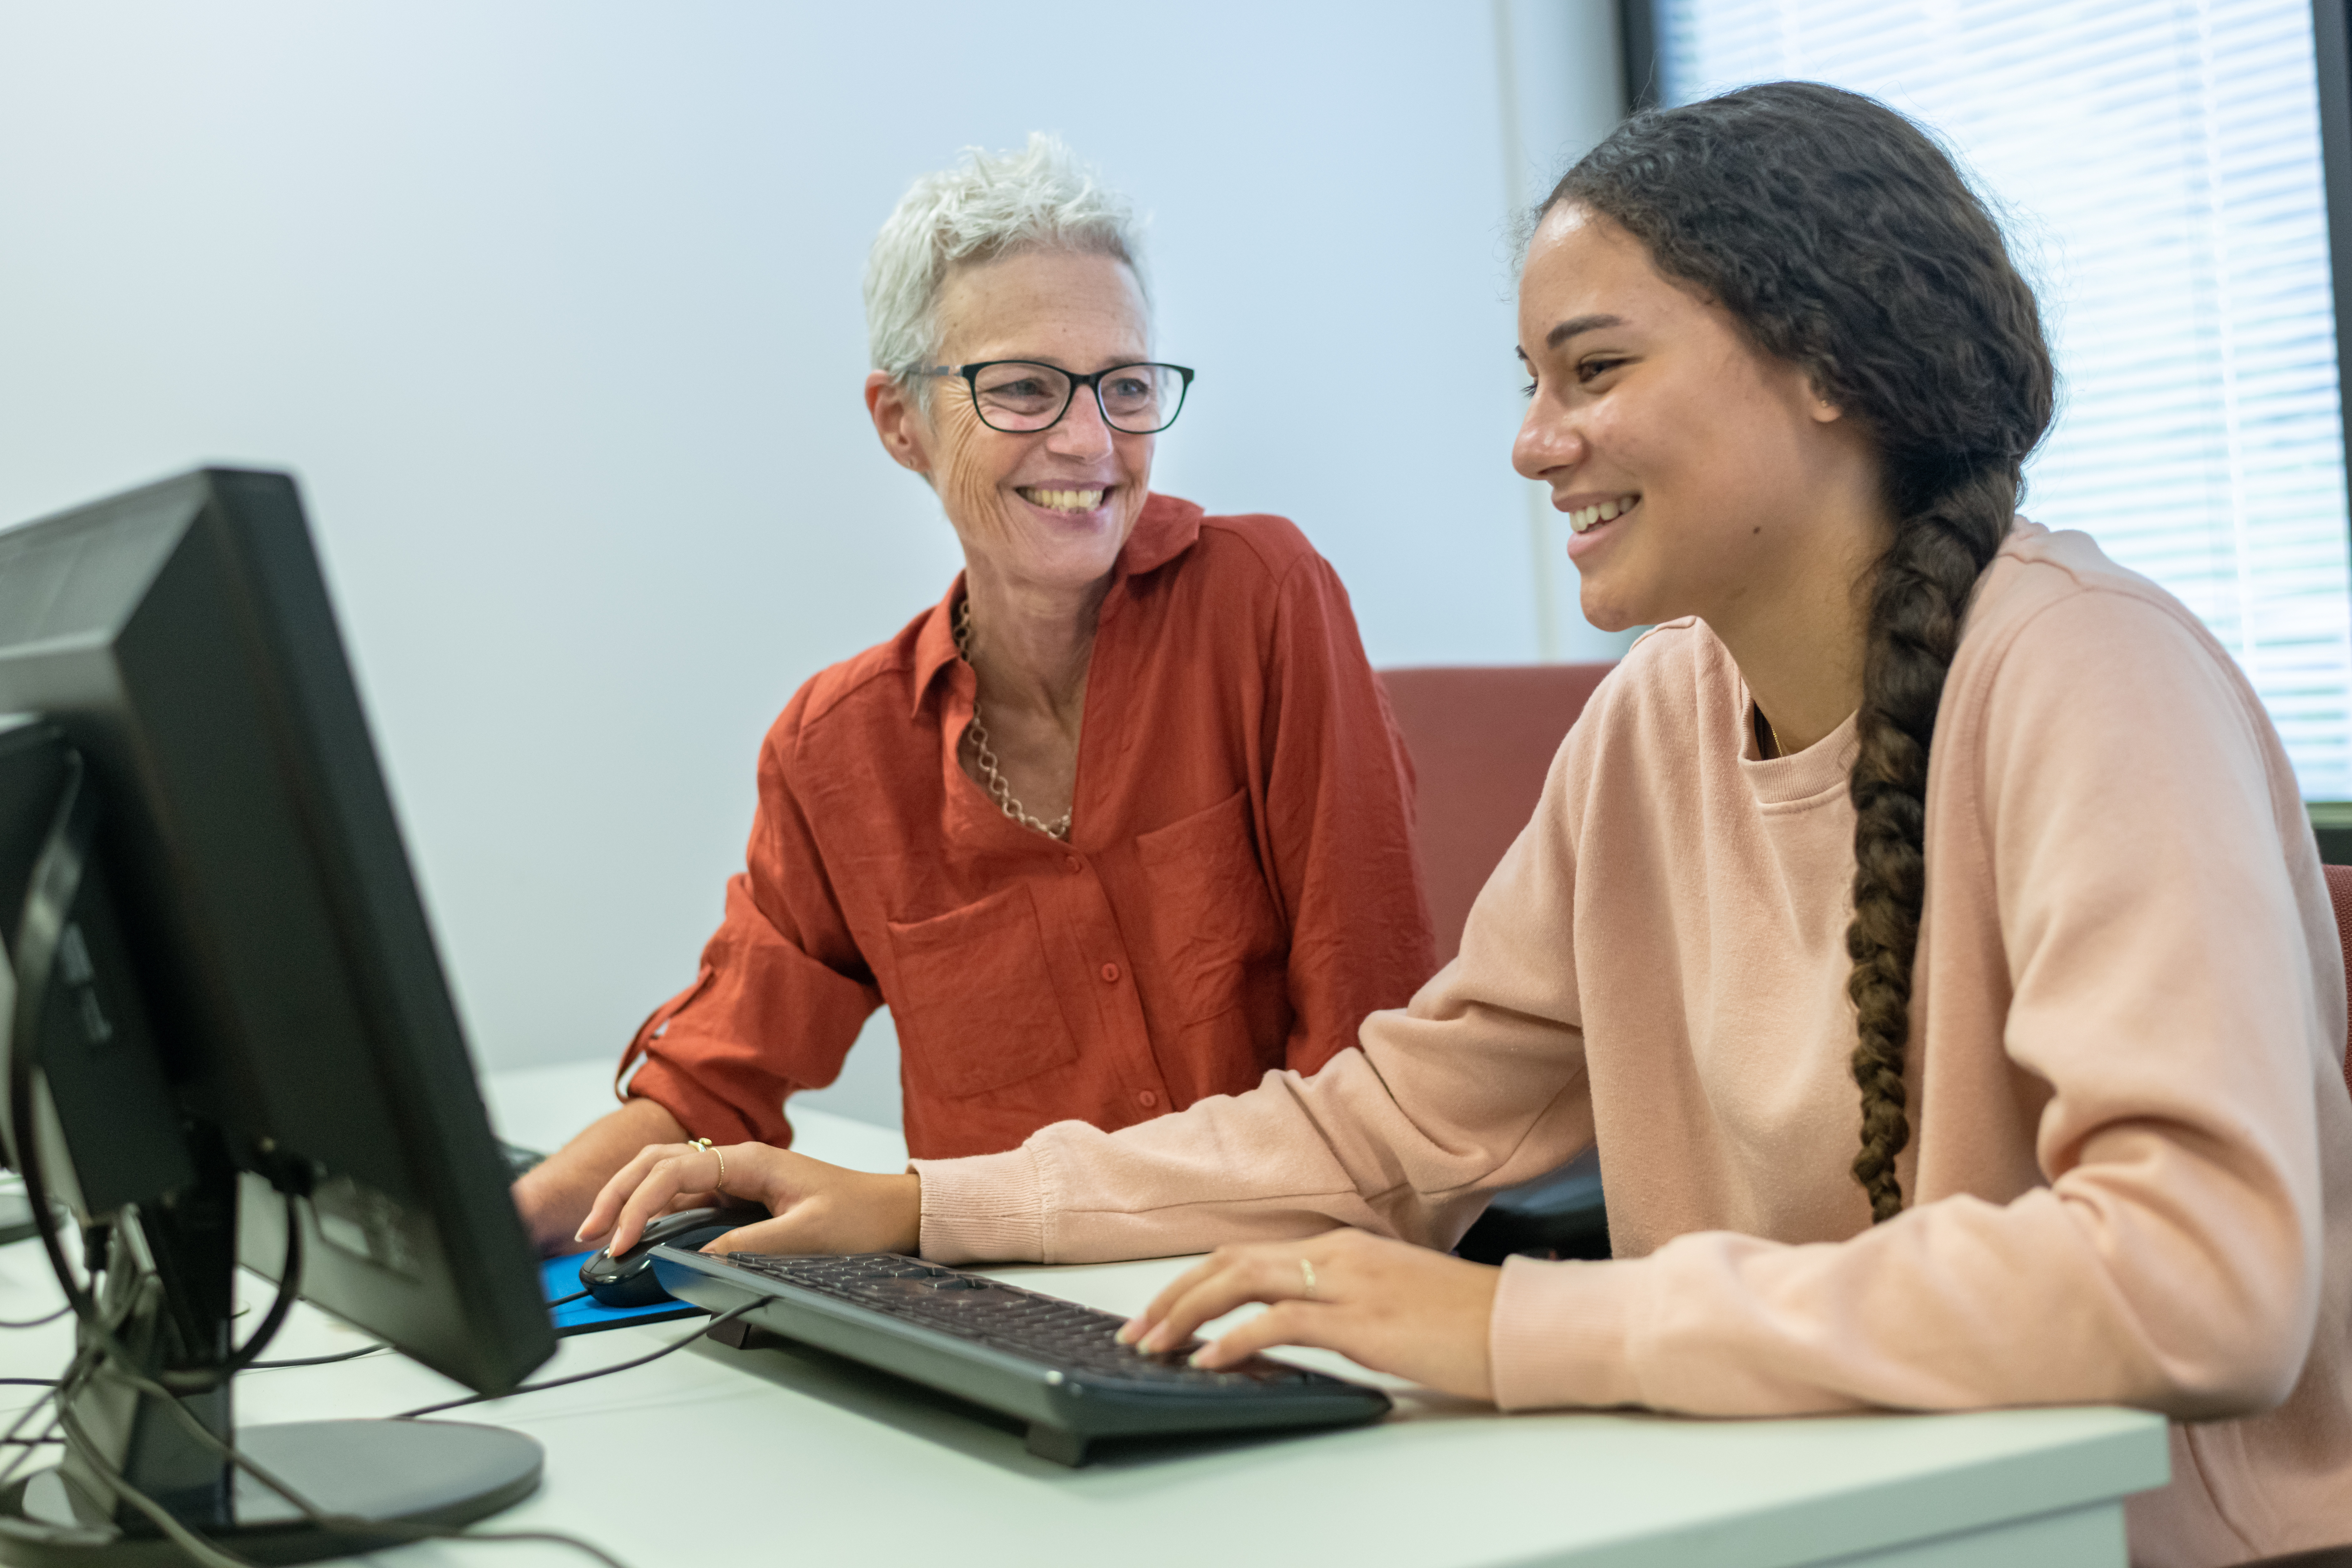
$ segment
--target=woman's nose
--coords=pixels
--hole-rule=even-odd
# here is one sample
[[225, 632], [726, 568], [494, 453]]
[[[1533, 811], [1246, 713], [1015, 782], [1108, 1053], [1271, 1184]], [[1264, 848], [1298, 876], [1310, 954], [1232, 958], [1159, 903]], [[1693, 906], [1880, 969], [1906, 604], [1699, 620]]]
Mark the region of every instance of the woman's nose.
[[1530, 406], [1512, 447], [1513, 468], [1526, 479], [1540, 480], [1560, 469], [1572, 468], [1589, 457], [1590, 447], [1570, 414], [1539, 402]]
[[1098, 458], [1112, 448], [1112, 433], [1105, 420], [1092, 387], [1079, 387], [1064, 418], [1055, 426], [1048, 438], [1048, 448], [1057, 455], [1078, 458]]

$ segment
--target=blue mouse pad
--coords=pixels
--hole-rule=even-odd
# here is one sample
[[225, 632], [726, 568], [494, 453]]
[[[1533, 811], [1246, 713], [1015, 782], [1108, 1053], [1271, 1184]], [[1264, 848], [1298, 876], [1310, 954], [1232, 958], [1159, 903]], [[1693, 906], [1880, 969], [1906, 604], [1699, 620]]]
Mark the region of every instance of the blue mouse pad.
[[[555, 1333], [560, 1337], [707, 1314], [704, 1309], [683, 1300], [668, 1300], [646, 1307], [611, 1309], [585, 1297], [551, 1310]], [[541, 1267], [542, 1291], [550, 1301], [582, 1290], [579, 1274], [582, 1264], [593, 1254], [583, 1252], [543, 1260]]]

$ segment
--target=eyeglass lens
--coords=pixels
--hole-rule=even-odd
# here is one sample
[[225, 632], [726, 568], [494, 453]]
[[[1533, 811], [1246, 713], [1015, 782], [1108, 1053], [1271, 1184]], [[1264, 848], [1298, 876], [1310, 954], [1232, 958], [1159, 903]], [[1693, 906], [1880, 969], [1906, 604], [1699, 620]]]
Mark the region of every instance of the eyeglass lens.
[[[1072, 379], [1062, 371], [1039, 363], [1013, 362], [992, 364], [976, 373], [971, 383], [975, 402], [982, 419], [992, 427], [1008, 432], [1031, 432], [1054, 425], [1072, 400]], [[1139, 363], [1105, 371], [1098, 383], [1102, 413], [1112, 428], [1129, 434], [1152, 434], [1171, 424], [1184, 399], [1184, 377], [1172, 366]]]

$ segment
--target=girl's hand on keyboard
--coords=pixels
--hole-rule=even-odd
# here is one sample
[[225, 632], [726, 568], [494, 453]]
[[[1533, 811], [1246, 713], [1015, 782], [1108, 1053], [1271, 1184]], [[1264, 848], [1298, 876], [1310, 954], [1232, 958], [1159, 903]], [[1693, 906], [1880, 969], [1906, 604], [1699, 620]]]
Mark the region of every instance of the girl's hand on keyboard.
[[688, 1142], [647, 1145], [604, 1185], [575, 1238], [617, 1254], [635, 1245], [646, 1226], [657, 1216], [681, 1207], [748, 1200], [768, 1208], [772, 1218], [728, 1232], [703, 1249], [716, 1254], [738, 1251], [785, 1254], [890, 1252], [914, 1253], [919, 1242], [920, 1180], [911, 1173], [891, 1175], [851, 1171], [765, 1144], [746, 1142], [710, 1149]]
[[1313, 1346], [1339, 1352], [1368, 1368], [1400, 1375], [1441, 1391], [1483, 1399], [1493, 1398], [1487, 1332], [1500, 1269], [1358, 1230], [1341, 1228], [1299, 1241], [1223, 1246], [1170, 1285], [1118, 1332], [1120, 1341], [1148, 1352], [1167, 1352], [1185, 1343], [1202, 1325], [1255, 1300], [1271, 1305], [1195, 1352], [1192, 1363], [1208, 1368], [1225, 1368], [1275, 1345]]

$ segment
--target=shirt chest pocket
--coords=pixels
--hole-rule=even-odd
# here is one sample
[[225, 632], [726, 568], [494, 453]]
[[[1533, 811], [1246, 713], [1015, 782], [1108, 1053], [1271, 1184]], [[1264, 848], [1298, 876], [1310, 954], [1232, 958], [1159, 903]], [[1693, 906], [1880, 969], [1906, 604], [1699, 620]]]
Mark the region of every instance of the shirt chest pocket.
[[1137, 838], [1137, 848], [1153, 895], [1155, 931], [1180, 1003], [1180, 1022], [1198, 1022], [1243, 1005], [1254, 972], [1286, 968], [1288, 939], [1259, 865], [1248, 795], [1245, 788], [1213, 806]]
[[898, 981], [888, 1000], [898, 1029], [905, 1070], [918, 1089], [953, 1099], [1001, 1089], [1076, 1059], [1076, 1047], [1048, 969], [1038, 916], [1026, 887], [1015, 886], [940, 916], [914, 922], [887, 922]]

